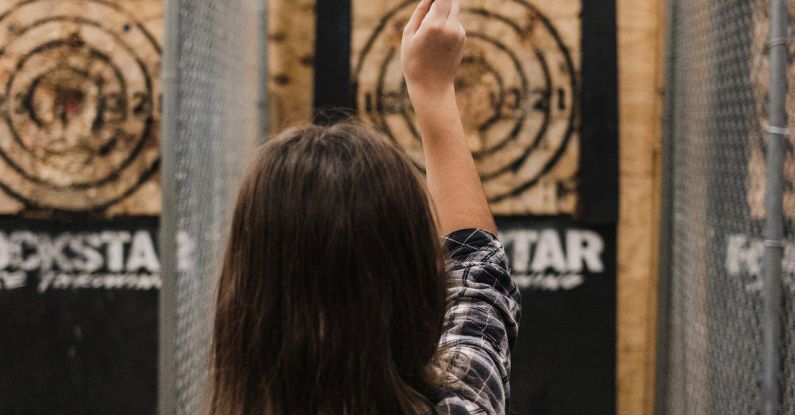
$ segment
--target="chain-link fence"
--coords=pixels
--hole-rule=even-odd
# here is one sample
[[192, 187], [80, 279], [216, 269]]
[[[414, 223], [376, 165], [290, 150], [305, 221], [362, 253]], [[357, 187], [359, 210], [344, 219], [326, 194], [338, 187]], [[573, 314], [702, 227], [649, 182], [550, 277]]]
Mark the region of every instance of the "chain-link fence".
[[[763, 231], [767, 217], [765, 207], [766, 138], [770, 76], [770, 0], [671, 0], [668, 68], [669, 85], [666, 164], [669, 176], [668, 201], [665, 222], [670, 223], [663, 249], [671, 258], [663, 258], [663, 276], [668, 283], [667, 325], [659, 346], [666, 350], [659, 374], [661, 384], [660, 412], [670, 414], [764, 414], [765, 343], [764, 334], [775, 322], [765, 318], [764, 254], [767, 245]], [[793, 307], [795, 292], [795, 203], [792, 186], [795, 181], [795, 161], [790, 137], [785, 146], [785, 212], [786, 218], [784, 271], [776, 283], [781, 284], [783, 305], [776, 313], [784, 332], [784, 340], [776, 346], [774, 360], [778, 363], [780, 414], [795, 414], [795, 353]]]
[[[769, 75], [769, 0], [671, 0], [670, 85], [669, 123], [671, 191], [670, 257], [661, 260], [670, 264], [670, 302], [667, 334], [660, 345], [667, 350], [662, 372], [664, 414], [751, 414], [761, 412], [764, 348], [763, 256], [765, 249], [765, 137]], [[174, 0], [167, 3], [164, 81], [165, 89], [163, 167], [164, 198], [161, 246], [163, 285], [161, 302], [160, 413], [197, 414], [205, 392], [217, 265], [236, 184], [257, 137], [262, 64], [261, 0]], [[785, 211], [787, 215], [782, 283], [783, 305], [779, 313], [784, 335], [779, 347], [781, 414], [795, 414], [795, 239], [795, 156], [791, 139], [785, 147]], [[792, 93], [787, 105], [791, 115], [795, 105]]]
[[264, 2], [252, 0], [167, 0], [164, 66], [164, 79], [163, 210], [161, 222], [161, 243], [163, 286], [161, 293], [160, 414], [199, 414], [205, 395], [217, 271], [231, 208], [234, 202], [238, 181], [255, 144], [261, 119], [258, 115], [261, 61], [260, 36]]

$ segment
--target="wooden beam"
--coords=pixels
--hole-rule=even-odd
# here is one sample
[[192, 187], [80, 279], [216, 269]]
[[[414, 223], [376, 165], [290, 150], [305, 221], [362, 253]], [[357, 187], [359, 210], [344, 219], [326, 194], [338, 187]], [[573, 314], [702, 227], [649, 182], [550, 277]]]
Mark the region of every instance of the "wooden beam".
[[620, 137], [620, 215], [618, 235], [618, 277], [617, 414], [652, 414], [654, 406], [654, 365], [657, 310], [657, 284], [659, 209], [661, 145], [664, 16], [664, 0], [618, 0], [618, 10]]

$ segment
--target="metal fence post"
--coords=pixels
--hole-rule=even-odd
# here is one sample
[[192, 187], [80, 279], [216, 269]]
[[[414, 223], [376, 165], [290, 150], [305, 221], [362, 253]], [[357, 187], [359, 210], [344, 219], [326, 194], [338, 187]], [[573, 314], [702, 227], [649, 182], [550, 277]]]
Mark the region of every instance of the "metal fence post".
[[658, 320], [656, 337], [655, 374], [655, 414], [662, 415], [668, 413], [667, 394], [668, 373], [671, 291], [673, 260], [673, 252], [674, 172], [675, 167], [674, 152], [675, 104], [674, 91], [676, 60], [675, 38], [678, 0], [669, 0], [666, 9], [666, 23], [667, 29], [665, 41], [666, 60], [665, 87], [662, 154], [662, 190], [660, 216], [658, 293]]
[[786, 0], [772, 0], [771, 6], [770, 61], [769, 100], [769, 124], [767, 129], [766, 180], [765, 202], [766, 212], [763, 272], [764, 276], [763, 347], [763, 408], [762, 413], [766, 415], [777, 415], [781, 402], [779, 385], [781, 353], [782, 267], [784, 227], [783, 214], [783, 184], [784, 140], [788, 134], [786, 112], [788, 51], [788, 5]]
[[163, 415], [176, 415], [176, 303], [176, 239], [177, 217], [172, 208], [176, 205], [176, 145], [174, 141], [177, 135], [178, 83], [179, 0], [164, 0], [164, 27], [163, 86], [163, 115], [161, 141], [161, 167], [162, 205], [160, 223], [159, 249], [161, 260], [161, 288], [159, 296], [159, 342], [158, 371], [158, 414]]

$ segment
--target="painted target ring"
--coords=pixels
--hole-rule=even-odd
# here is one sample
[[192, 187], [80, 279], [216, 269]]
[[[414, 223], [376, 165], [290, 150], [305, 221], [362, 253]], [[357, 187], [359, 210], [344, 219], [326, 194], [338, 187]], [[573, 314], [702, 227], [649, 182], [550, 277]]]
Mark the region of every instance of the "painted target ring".
[[[576, 132], [577, 112], [577, 77], [572, 57], [552, 22], [532, 5], [522, 0], [507, 0], [487, 3], [463, 0], [461, 8], [461, 18], [467, 30], [467, 44], [456, 81], [457, 98], [468, 141], [490, 201], [494, 203], [516, 196], [534, 185], [555, 166], [565, 152]], [[382, 130], [403, 148], [420, 168], [424, 168], [421, 141], [401, 70], [399, 58], [402, 29], [412, 12], [415, 2], [406, 1], [386, 14], [372, 33], [359, 56], [354, 72], [356, 87], [356, 104], [361, 117]]]
[[112, 205], [132, 193], [156, 171], [159, 159], [160, 46], [152, 35], [128, 13], [115, 4], [99, 0], [34, 0], [19, 3], [0, 13], [0, 161], [2, 172], [0, 183], [4, 191], [31, 207], [73, 211], [96, 210]]

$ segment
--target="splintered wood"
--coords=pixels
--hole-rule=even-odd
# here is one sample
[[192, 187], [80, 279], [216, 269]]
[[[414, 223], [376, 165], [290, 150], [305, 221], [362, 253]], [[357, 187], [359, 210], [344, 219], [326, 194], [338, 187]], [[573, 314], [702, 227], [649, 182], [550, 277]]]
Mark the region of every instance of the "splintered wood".
[[160, 189], [158, 177], [161, 91], [160, 72], [162, 25], [162, 0], [121, 0], [114, 2], [87, 0], [0, 1], [0, 114], [0, 214], [14, 214], [24, 211], [93, 211], [108, 215], [157, 215], [160, 210]]
[[[579, 89], [581, 24], [580, 19], [581, 1], [529, 2], [522, 0], [462, 0], [462, 20], [468, 34], [464, 60], [456, 83], [458, 100], [470, 148], [474, 156], [494, 213], [500, 215], [554, 215], [575, 213], [577, 205], [577, 178], [579, 155]], [[364, 121], [382, 130], [404, 148], [419, 167], [423, 167], [421, 142], [400, 68], [399, 55], [402, 28], [416, 5], [415, 1], [353, 0], [352, 61], [356, 106]]]

